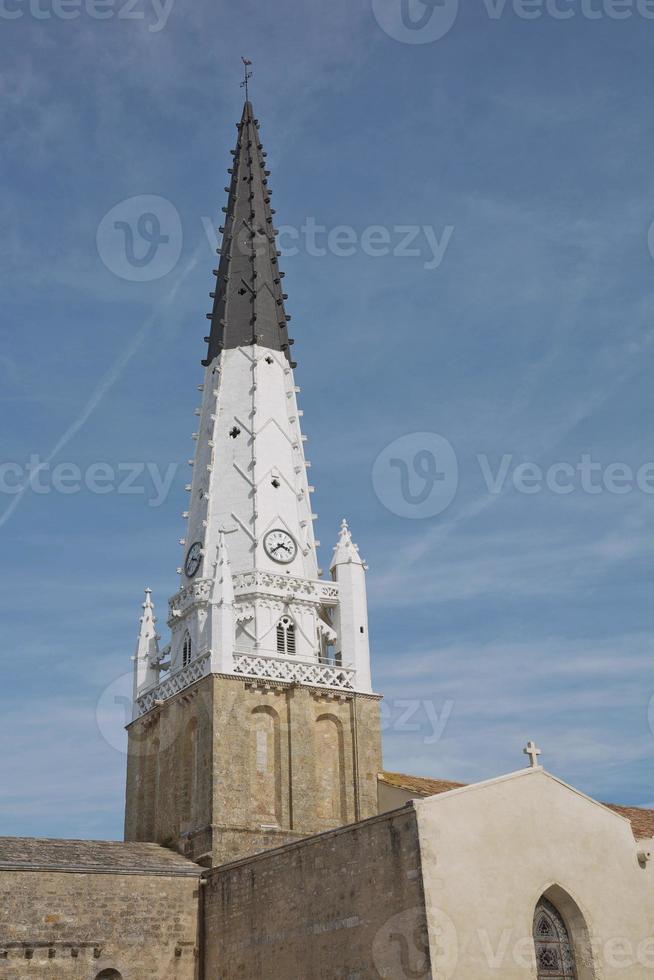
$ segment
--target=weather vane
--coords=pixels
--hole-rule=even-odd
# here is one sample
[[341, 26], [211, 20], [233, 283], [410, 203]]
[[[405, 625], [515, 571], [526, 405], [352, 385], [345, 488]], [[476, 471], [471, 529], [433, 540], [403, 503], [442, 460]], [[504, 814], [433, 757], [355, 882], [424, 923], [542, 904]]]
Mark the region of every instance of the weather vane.
[[252, 77], [252, 72], [250, 69], [252, 65], [252, 61], [242, 56], [241, 59], [243, 63], [244, 67], [244, 80], [241, 84], [241, 88], [245, 88], [246, 101], [249, 101], [249, 92], [248, 90], [249, 82]]

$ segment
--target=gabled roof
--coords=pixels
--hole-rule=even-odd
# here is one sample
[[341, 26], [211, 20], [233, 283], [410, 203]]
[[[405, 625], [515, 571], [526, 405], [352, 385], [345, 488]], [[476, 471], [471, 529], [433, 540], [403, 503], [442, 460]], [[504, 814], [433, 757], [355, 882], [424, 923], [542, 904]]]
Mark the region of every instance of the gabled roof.
[[627, 818], [631, 822], [635, 839], [641, 839], [654, 838], [654, 810], [624, 806], [606, 803], [605, 806], [622, 816]]
[[244, 107], [232, 166], [224, 223], [219, 229], [223, 236], [215, 291], [213, 309], [208, 316], [211, 322], [208, 354], [204, 364], [209, 365], [222, 350], [257, 344], [276, 351], [283, 351], [290, 362], [290, 346], [294, 341], [289, 340], [282, 282], [284, 275], [279, 269], [276, 236], [273, 220], [274, 211], [270, 205], [272, 192], [268, 184], [269, 173], [252, 105], [248, 100]]
[[[399, 773], [385, 771], [378, 774], [378, 780], [386, 785], [400, 789], [423, 798], [467, 787], [469, 784], [420, 777]], [[614, 804], [602, 803], [602, 805], [630, 821], [635, 839], [639, 840], [654, 837], [654, 810], [640, 808], [619, 806]]]
[[0, 870], [39, 870], [131, 874], [181, 875], [199, 876], [203, 869], [175, 852], [156, 844], [146, 843], [127, 843], [115, 841], [93, 841], [33, 838], [0, 837]]
[[427, 797], [465, 786], [466, 784], [462, 783], [412, 776], [400, 773], [383, 771], [379, 775], [379, 780], [389, 786]]

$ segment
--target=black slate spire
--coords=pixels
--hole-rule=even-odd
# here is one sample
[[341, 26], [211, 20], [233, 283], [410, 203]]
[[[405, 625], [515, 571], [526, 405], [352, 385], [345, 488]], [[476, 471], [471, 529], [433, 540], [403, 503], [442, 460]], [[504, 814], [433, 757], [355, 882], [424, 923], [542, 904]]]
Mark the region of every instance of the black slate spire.
[[219, 230], [223, 235], [217, 279], [213, 310], [208, 316], [211, 321], [208, 355], [203, 364], [209, 365], [222, 350], [255, 344], [277, 351], [283, 351], [291, 364], [289, 338], [282, 286], [283, 273], [279, 271], [275, 229], [273, 225], [273, 211], [270, 206], [271, 192], [268, 186], [269, 171], [265, 169], [265, 157], [251, 103], [246, 100], [241, 121], [238, 125], [239, 135], [234, 157], [224, 224]]

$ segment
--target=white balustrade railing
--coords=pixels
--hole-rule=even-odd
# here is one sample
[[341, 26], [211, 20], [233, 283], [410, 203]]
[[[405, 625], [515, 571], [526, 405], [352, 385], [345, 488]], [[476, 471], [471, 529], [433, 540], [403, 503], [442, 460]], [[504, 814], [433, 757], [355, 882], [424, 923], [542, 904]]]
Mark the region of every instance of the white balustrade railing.
[[290, 657], [279, 657], [252, 652], [238, 653], [234, 654], [234, 674], [246, 677], [300, 683], [349, 691], [354, 690], [355, 682], [355, 669], [314, 661], [300, 661]]
[[210, 652], [201, 655], [184, 667], [171, 674], [157, 685], [145, 692], [137, 699], [138, 715], [143, 715], [152, 709], [157, 701], [163, 701], [179, 693], [206, 675], [210, 664]]
[[[348, 691], [355, 690], [355, 669], [324, 661], [304, 661], [289, 657], [274, 656], [267, 653], [235, 652], [233, 674], [242, 677], [304, 684]], [[211, 654], [206, 652], [184, 667], [175, 671], [158, 684], [142, 693], [136, 700], [136, 717], [144, 715], [155, 707], [157, 702], [164, 701], [181, 692], [210, 673]]]

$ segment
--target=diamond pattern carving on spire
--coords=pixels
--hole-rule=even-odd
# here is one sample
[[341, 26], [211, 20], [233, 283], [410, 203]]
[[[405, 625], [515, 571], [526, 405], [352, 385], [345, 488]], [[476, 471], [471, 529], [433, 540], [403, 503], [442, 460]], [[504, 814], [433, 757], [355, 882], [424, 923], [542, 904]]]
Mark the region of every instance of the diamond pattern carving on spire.
[[223, 235], [212, 314], [208, 315], [211, 322], [208, 356], [203, 364], [208, 367], [222, 350], [255, 344], [284, 353], [291, 364], [290, 347], [293, 342], [289, 337], [282, 285], [283, 274], [279, 270], [276, 238], [265, 157], [252, 104], [247, 100], [238, 128], [239, 134], [234, 156], [225, 222], [220, 230]]

